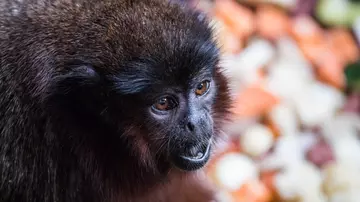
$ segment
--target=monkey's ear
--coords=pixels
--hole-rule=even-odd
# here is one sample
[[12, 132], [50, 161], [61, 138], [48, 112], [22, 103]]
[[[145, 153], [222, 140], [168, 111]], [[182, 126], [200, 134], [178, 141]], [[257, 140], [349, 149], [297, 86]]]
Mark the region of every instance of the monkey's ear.
[[81, 65], [70, 67], [67, 71], [56, 77], [56, 81], [62, 83], [66, 82], [65, 83], [81, 85], [90, 85], [96, 83], [100, 81], [100, 76], [92, 66], [87, 64], [83, 64], [85, 65]]
[[68, 95], [72, 94], [75, 95], [79, 95], [87, 92], [93, 87], [101, 81], [100, 76], [92, 66], [86, 64], [84, 65], [82, 64], [75, 67], [74, 66], [61, 73], [55, 77], [52, 83], [52, 88], [53, 94], [57, 94]]
[[[97, 104], [102, 97], [100, 97], [102, 86], [99, 84], [101, 80], [98, 72], [90, 65], [84, 65], [80, 65], [75, 67], [68, 68], [66, 71], [62, 72], [52, 80], [51, 85], [47, 94], [44, 105], [46, 107], [50, 110], [55, 110], [53, 114], [72, 113], [71, 111], [78, 113], [84, 113], [80, 111], [83, 110], [88, 111], [96, 109]], [[81, 109], [78, 107], [81, 106]]]
[[86, 64], [82, 65], [81, 65], [73, 67], [63, 75], [63, 78], [70, 78], [77, 79], [75, 78], [82, 79], [86, 79], [95, 80], [99, 79], [99, 75], [93, 67], [93, 66]]

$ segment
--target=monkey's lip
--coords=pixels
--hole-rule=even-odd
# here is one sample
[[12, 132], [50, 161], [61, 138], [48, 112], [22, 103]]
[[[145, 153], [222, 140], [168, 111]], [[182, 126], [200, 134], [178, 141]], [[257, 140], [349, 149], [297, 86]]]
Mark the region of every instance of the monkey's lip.
[[202, 143], [191, 148], [181, 154], [177, 153], [172, 155], [172, 161], [175, 166], [176, 167], [182, 170], [187, 171], [193, 171], [201, 168], [206, 164], [210, 157], [211, 143], [211, 139], [210, 141], [206, 143]]
[[187, 160], [196, 162], [199, 161], [199, 162], [204, 160], [204, 159], [209, 152], [210, 150], [210, 142], [209, 144], [199, 146], [202, 148], [199, 150], [194, 151], [196, 152], [188, 152], [188, 155], [180, 155], [180, 157]]

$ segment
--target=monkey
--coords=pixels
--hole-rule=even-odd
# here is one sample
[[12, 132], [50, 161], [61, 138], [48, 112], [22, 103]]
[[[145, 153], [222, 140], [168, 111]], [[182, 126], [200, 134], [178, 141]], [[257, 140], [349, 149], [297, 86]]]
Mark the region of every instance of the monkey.
[[206, 17], [202, 13], [174, 1], [158, 0], [0, 0], [0, 194], [0, 202], [183, 202], [187, 201], [208, 202], [214, 199], [214, 190], [201, 183], [198, 177], [207, 165], [216, 148], [216, 143], [221, 137], [223, 125], [229, 118], [231, 101], [227, 80], [220, 63], [221, 52], [216, 42], [214, 31]]

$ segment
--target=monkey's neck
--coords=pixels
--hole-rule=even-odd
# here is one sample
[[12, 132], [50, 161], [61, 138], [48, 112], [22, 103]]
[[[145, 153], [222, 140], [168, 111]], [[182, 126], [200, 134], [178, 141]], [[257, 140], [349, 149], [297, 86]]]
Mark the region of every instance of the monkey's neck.
[[167, 183], [170, 172], [170, 167], [165, 163], [160, 165], [162, 167], [153, 167], [143, 162], [139, 161], [139, 158], [131, 150], [128, 143], [116, 141], [109, 143], [109, 141], [105, 141], [103, 142], [97, 142], [96, 146], [92, 145], [91, 147], [84, 145], [82, 149], [78, 150], [75, 156], [76, 166], [74, 169], [80, 169], [85, 179], [90, 179], [92, 188], [89, 190], [100, 191], [109, 197], [126, 198], [133, 198], [143, 194], [146, 195], [154, 188]]
[[65, 172], [59, 178], [68, 178], [68, 184], [73, 183], [78, 184], [78, 186], [90, 191], [94, 195], [107, 195], [103, 197], [111, 198], [116, 196], [132, 198], [134, 196], [151, 191], [153, 187], [159, 186], [159, 184], [166, 183], [170, 167], [169, 165], [160, 159], [160, 163], [149, 163], [148, 159], [156, 159], [153, 157], [138, 153], [134, 149], [134, 140], [139, 136], [131, 135], [135, 138], [130, 140], [129, 135], [125, 137], [120, 136], [125, 133], [117, 128], [127, 128], [119, 126], [115, 128], [104, 123], [95, 116], [71, 116], [66, 114], [63, 116], [58, 116], [58, 120], [51, 119], [52, 127], [52, 131], [62, 131], [57, 136], [60, 140], [61, 150], [64, 155], [60, 155], [63, 164], [58, 167], [67, 167], [72, 172], [80, 174], [81, 178], [70, 179], [69, 173]]

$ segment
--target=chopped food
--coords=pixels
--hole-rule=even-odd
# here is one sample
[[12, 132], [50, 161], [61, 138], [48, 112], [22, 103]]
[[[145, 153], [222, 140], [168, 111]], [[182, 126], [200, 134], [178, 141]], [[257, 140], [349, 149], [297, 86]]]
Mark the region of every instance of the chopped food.
[[284, 11], [274, 6], [264, 5], [262, 5], [257, 8], [255, 21], [256, 19], [256, 26], [257, 32], [259, 35], [263, 37], [271, 40], [275, 40], [281, 37], [286, 36], [289, 34], [290, 28], [290, 19]]
[[307, 155], [308, 160], [318, 167], [322, 167], [325, 165], [329, 164], [329, 163], [334, 161], [334, 155], [331, 146], [329, 145], [324, 141], [320, 141], [314, 145], [308, 150]]
[[270, 191], [261, 181], [257, 180], [246, 182], [239, 190], [232, 192], [233, 198], [234, 198], [236, 202], [270, 202], [272, 198], [271, 192]]
[[260, 124], [257, 124], [247, 129], [244, 134], [241, 135], [240, 140], [240, 144], [243, 151], [253, 157], [258, 157], [264, 154], [272, 147], [274, 139], [274, 135], [273, 135], [271, 130], [265, 126]]
[[360, 17], [359, 2], [347, 0], [215, 0], [212, 6], [206, 5], [210, 17], [213, 21], [217, 42], [222, 51], [220, 63], [229, 79], [229, 89], [233, 97], [233, 120], [220, 132], [230, 141], [217, 151], [207, 168], [208, 175], [218, 188], [217, 201], [224, 202], [360, 202], [360, 178], [358, 174], [360, 170]]
[[230, 28], [238, 37], [242, 38], [242, 37], [246, 38], [250, 36], [254, 31], [255, 30], [254, 19], [254, 15], [249, 8], [247, 8], [239, 4], [237, 4], [235, 0], [216, 0], [215, 3], [215, 12], [217, 16], [223, 20], [225, 24], [229, 26], [229, 30]]
[[240, 92], [238, 96], [236, 97], [235, 104], [234, 113], [237, 119], [238, 118], [251, 117], [255, 116], [259, 116], [269, 111], [277, 104], [278, 100], [275, 96], [260, 87], [249, 87]]
[[248, 157], [244, 155], [237, 153], [230, 153], [226, 154], [218, 160], [215, 173], [216, 181], [219, 185], [231, 191], [235, 191], [241, 188], [247, 181], [252, 180], [256, 180], [258, 177], [258, 169], [253, 161]]
[[352, 35], [350, 31], [343, 28], [335, 28], [328, 31], [328, 40], [330, 44], [331, 49], [334, 51], [336, 57], [340, 58], [343, 67], [348, 64], [351, 63], [355, 62], [359, 59], [360, 55], [360, 51], [358, 46], [357, 48], [356, 42]]

